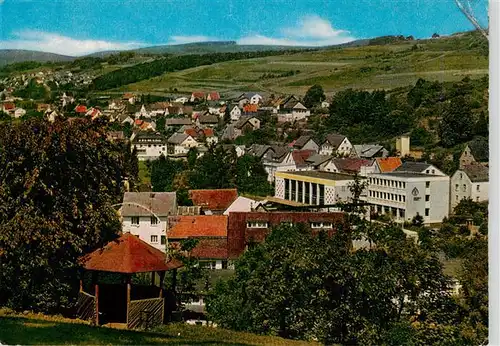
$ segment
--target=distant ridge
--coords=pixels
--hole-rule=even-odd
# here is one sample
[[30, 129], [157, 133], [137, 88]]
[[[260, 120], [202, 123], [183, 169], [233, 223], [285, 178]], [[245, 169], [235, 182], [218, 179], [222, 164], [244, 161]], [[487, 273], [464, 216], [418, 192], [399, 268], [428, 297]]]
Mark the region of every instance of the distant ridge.
[[25, 50], [0, 49], [0, 65], [10, 64], [11, 63], [28, 61], [47, 62], [60, 62], [71, 61], [77, 58], [74, 57], [50, 53], [37, 51]]

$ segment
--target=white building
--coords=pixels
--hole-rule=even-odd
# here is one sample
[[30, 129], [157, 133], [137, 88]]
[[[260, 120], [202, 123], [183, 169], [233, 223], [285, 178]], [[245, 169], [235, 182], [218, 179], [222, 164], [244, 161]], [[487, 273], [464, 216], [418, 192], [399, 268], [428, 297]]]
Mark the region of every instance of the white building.
[[142, 240], [160, 250], [165, 251], [167, 242], [165, 231], [168, 225], [168, 217], [175, 215], [177, 209], [176, 192], [125, 192], [122, 205], [120, 212], [122, 219], [122, 231], [131, 233], [138, 236]]
[[142, 131], [132, 135], [131, 141], [132, 147], [137, 149], [138, 160], [142, 161], [149, 160], [154, 160], [158, 158], [162, 155], [167, 156], [167, 142], [165, 138], [159, 133], [151, 131]]
[[347, 202], [353, 197], [348, 186], [354, 182], [353, 176], [351, 175], [327, 172], [313, 171], [301, 171], [299, 172], [275, 172], [275, 197], [281, 199], [312, 205], [332, 205], [342, 201]]
[[239, 105], [233, 105], [229, 107], [230, 111], [230, 120], [233, 122], [235, 122], [239, 120], [242, 114], [241, 109], [237, 106]]
[[199, 143], [191, 136], [187, 134], [183, 133], [174, 133], [168, 140], [168, 154], [171, 155], [187, 154], [191, 148], [198, 147]]
[[350, 156], [353, 152], [353, 146], [346, 136], [338, 134], [328, 134], [325, 139], [321, 144], [319, 150], [319, 154], [323, 155], [346, 156]]
[[450, 197], [451, 195], [450, 206], [452, 211], [461, 200], [466, 199], [470, 199], [476, 202], [488, 201], [489, 175], [488, 167], [478, 164], [474, 164], [472, 165], [466, 165], [455, 172], [451, 178], [450, 187]]
[[406, 172], [399, 172], [395, 171], [390, 173], [382, 173], [370, 175], [367, 196], [368, 203], [372, 204], [372, 211], [379, 214], [388, 214], [392, 216], [396, 222], [411, 221], [415, 216], [419, 215], [423, 217], [425, 224], [430, 224], [441, 223], [444, 217], [448, 217], [449, 213], [449, 186], [450, 178], [445, 175], [435, 175], [422, 173]]

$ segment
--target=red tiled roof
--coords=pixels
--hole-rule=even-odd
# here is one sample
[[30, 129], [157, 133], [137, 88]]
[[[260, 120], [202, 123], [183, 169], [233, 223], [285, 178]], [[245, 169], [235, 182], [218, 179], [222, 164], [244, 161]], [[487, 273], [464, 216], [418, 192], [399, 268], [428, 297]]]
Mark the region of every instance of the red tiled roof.
[[192, 97], [197, 98], [203, 98], [205, 97], [205, 93], [203, 92], [193, 92], [192, 95]]
[[248, 113], [252, 113], [257, 112], [258, 108], [258, 105], [256, 104], [246, 104], [243, 108], [244, 112]]
[[133, 273], [157, 271], [164, 271], [179, 268], [182, 264], [178, 261], [172, 259], [167, 263], [166, 255], [161, 251], [141, 240], [137, 236], [125, 232], [122, 236], [115, 240], [110, 242], [101, 249], [98, 249], [91, 253], [80, 258], [85, 269], [90, 270], [123, 273], [129, 274]]
[[87, 111], [87, 107], [84, 105], [79, 105], [75, 108], [75, 112], [78, 113], [86, 113]]
[[227, 239], [225, 238], [223, 239], [201, 239], [191, 253], [192, 255], [201, 259], [227, 259], [228, 255], [228, 248]]
[[301, 166], [306, 165], [306, 160], [316, 152], [313, 150], [296, 150], [292, 152], [292, 156], [294, 161], [296, 165]]
[[335, 158], [333, 162], [334, 162], [335, 166], [341, 171], [348, 172], [359, 172], [362, 166], [368, 166], [372, 164], [374, 162], [371, 160], [356, 158]]
[[205, 129], [204, 128], [203, 132], [205, 136], [206, 137], [210, 137], [214, 136], [214, 132], [213, 129], [209, 128]]
[[209, 95], [211, 100], [214, 101], [215, 99], [215, 101], [220, 99], [220, 96], [218, 92], [210, 92]]
[[382, 173], [391, 172], [395, 170], [397, 168], [402, 165], [402, 162], [400, 158], [396, 157], [388, 157], [386, 158], [376, 158], [376, 160]]
[[179, 239], [205, 237], [227, 237], [227, 224], [228, 220], [226, 215], [197, 215], [195, 216], [177, 216], [169, 218], [169, 224], [171, 225], [167, 233], [168, 239]]
[[198, 137], [198, 133], [195, 128], [189, 128], [185, 129], [184, 133], [194, 138], [197, 138]]
[[235, 201], [238, 196], [237, 189], [218, 189], [210, 190], [189, 190], [189, 197], [193, 202], [195, 206], [200, 206], [207, 210], [225, 210]]
[[15, 109], [15, 104], [10, 102], [5, 103], [3, 104], [3, 108], [6, 110], [10, 110]]
[[125, 93], [123, 96], [124, 99], [129, 99], [135, 97], [135, 95], [130, 93]]
[[139, 126], [142, 125], [143, 121], [144, 120], [138, 119], [136, 119], [135, 122], [135, 124]]

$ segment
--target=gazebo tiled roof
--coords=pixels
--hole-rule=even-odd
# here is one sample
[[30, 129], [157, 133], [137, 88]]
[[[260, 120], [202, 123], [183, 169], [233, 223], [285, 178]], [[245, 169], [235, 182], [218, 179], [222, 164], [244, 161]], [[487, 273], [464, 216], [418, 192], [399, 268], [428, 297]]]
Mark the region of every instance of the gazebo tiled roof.
[[95, 251], [82, 257], [81, 262], [86, 270], [112, 272], [128, 274], [144, 272], [165, 271], [175, 269], [183, 266], [179, 261], [172, 259], [167, 262], [166, 254], [141, 240], [137, 236], [125, 232], [122, 236], [115, 240], [110, 242], [102, 248]]

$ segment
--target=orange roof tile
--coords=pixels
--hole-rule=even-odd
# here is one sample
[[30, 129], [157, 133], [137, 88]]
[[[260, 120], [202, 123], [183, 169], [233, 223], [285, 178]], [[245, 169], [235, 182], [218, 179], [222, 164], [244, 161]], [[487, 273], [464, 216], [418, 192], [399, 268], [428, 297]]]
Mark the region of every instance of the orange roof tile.
[[85, 269], [110, 272], [125, 273], [129, 274], [133, 273], [157, 271], [164, 271], [177, 268], [181, 266], [180, 262], [176, 260], [167, 261], [166, 254], [141, 240], [137, 236], [125, 232], [122, 236], [115, 240], [110, 242], [102, 248], [95, 251], [80, 258], [80, 260]]
[[224, 215], [199, 215], [195, 216], [178, 216], [169, 218], [169, 224], [171, 225], [167, 233], [167, 239], [179, 239], [205, 237], [227, 237], [227, 226], [228, 218]]
[[193, 202], [195, 206], [200, 206], [207, 210], [225, 210], [235, 201], [238, 196], [237, 189], [208, 189], [206, 190], [189, 190], [189, 197]]
[[257, 112], [258, 108], [258, 105], [256, 104], [246, 104], [243, 108], [244, 112], [248, 113], [252, 113]]
[[376, 158], [376, 160], [380, 169], [381, 173], [391, 172], [398, 168], [402, 163], [401, 159], [398, 157], [389, 157], [385, 158]]
[[75, 112], [78, 113], [86, 113], [87, 111], [87, 107], [84, 105], [79, 105], [75, 108]]

